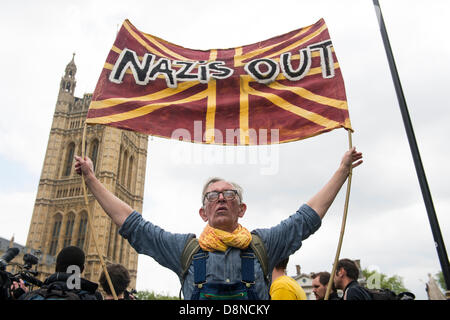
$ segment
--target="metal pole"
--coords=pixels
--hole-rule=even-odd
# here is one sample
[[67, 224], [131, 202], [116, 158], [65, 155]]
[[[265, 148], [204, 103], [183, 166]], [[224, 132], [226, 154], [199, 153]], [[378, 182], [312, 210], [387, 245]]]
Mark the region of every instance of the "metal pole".
[[381, 33], [389, 64], [401, 112], [411, 151], [413, 158], [427, 213], [439, 259], [447, 288], [447, 297], [449, 297], [450, 283], [450, 266], [446, 250], [435, 211], [429, 187], [427, 182], [418, 147], [415, 137], [411, 121], [400, 81], [394, 59], [381, 10], [378, 0], [373, 0], [380, 28]]

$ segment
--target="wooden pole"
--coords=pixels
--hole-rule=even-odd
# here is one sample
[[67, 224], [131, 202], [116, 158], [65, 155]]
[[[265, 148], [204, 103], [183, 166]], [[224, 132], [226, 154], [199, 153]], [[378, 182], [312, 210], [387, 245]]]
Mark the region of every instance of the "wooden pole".
[[[341, 231], [335, 258], [334, 260], [333, 267], [328, 284], [324, 300], [328, 300], [331, 290], [332, 285], [333, 283], [337, 265], [339, 258], [342, 245], [346, 222], [348, 209], [350, 191], [351, 187], [352, 173], [352, 167], [351, 165], [348, 177], [347, 186], [346, 196], [345, 201], [344, 212], [341, 225]], [[349, 148], [350, 150], [352, 147], [352, 141], [351, 130], [348, 130]]]
[[[86, 186], [83, 174], [81, 176], [82, 182], [82, 186], [84, 195], [84, 199], [86, 207], [88, 218], [88, 222], [90, 233], [94, 241], [94, 244], [102, 266], [104, 272], [112, 294], [114, 299], [114, 300], [118, 300], [115, 290], [105, 264], [97, 243], [97, 238], [93, 226], [92, 217], [90, 212], [87, 194]], [[84, 161], [85, 155], [85, 145], [87, 125], [88, 124], [84, 123], [83, 135], [82, 140], [82, 158]]]

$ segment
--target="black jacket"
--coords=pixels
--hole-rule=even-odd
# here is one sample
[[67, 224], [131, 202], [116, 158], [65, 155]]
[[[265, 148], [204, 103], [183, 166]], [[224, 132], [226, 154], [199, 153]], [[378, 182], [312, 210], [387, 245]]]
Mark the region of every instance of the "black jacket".
[[80, 277], [80, 287], [71, 289], [66, 284], [72, 284], [74, 279], [68, 279], [74, 275], [66, 273], [60, 273], [58, 272], [53, 274], [44, 281], [42, 288], [25, 294], [20, 297], [20, 300], [25, 300], [34, 299], [33, 297], [37, 295], [42, 289], [53, 290], [57, 290], [76, 293], [81, 300], [103, 300], [102, 296], [97, 290], [98, 284], [94, 283], [90, 281]]
[[340, 298], [337, 293], [337, 292], [334, 291], [330, 293], [328, 300], [340, 300]]
[[358, 282], [354, 280], [348, 284], [344, 291], [343, 300], [346, 296], [345, 300], [372, 300], [372, 298], [368, 292], [361, 286], [360, 286]]

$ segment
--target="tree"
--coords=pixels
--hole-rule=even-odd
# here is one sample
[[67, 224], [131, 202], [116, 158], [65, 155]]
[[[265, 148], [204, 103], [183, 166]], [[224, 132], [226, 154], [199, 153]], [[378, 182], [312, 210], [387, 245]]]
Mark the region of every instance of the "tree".
[[445, 281], [443, 274], [443, 272], [442, 271], [438, 272], [435, 276], [435, 279], [441, 288], [445, 291], [447, 290], [446, 284]]
[[160, 294], [156, 293], [153, 291], [144, 290], [142, 291], [138, 291], [135, 295], [137, 299], [142, 300], [178, 300], [179, 298], [174, 296], [170, 296], [167, 294]]
[[389, 277], [385, 274], [379, 273], [375, 270], [370, 272], [368, 269], [363, 269], [362, 272], [367, 281], [367, 287], [370, 289], [388, 289], [398, 294], [402, 292], [410, 291], [404, 287], [403, 281], [402, 277], [396, 275]]

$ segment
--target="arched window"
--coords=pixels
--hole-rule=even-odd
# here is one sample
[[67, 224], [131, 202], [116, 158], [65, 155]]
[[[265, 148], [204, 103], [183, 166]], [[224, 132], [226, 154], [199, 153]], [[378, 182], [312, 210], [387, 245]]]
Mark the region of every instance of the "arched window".
[[123, 263], [123, 259], [124, 243], [124, 239], [125, 238], [121, 237], [120, 242], [120, 248], [119, 259], [119, 263]]
[[67, 219], [65, 231], [63, 247], [66, 248], [64, 247], [70, 246], [71, 242], [74, 224], [75, 219], [75, 215], [73, 213], [69, 213]]
[[109, 239], [108, 243], [107, 254], [108, 259], [109, 258], [111, 258], [112, 254], [113, 243], [112, 242], [114, 238], [113, 235], [115, 231], [115, 226], [111, 219], [110, 221]]
[[91, 144], [90, 155], [90, 157], [92, 161], [94, 166], [94, 171], [96, 167], [96, 166], [98, 151], [99, 141], [96, 139], [95, 139], [91, 142], [92, 146]]
[[75, 145], [73, 142], [68, 145], [65, 164], [63, 175], [65, 176], [69, 176], [71, 172], [73, 159], [74, 157]]
[[116, 256], [119, 243], [118, 234], [119, 236], [119, 234], [116, 229], [115, 231], [114, 238], [113, 251], [112, 256], [112, 260], [114, 261], [116, 260]]
[[117, 182], [120, 183], [120, 178], [122, 174], [122, 170], [123, 154], [123, 148], [121, 144], [119, 154], [119, 160], [117, 170]]
[[87, 236], [87, 227], [88, 219], [87, 214], [86, 212], [82, 212], [80, 216], [80, 221], [79, 225], [77, 242], [76, 246], [84, 250], [85, 245]]
[[62, 221], [62, 217], [59, 213], [54, 216], [53, 221], [53, 226], [51, 240], [49, 254], [53, 256], [56, 255], [56, 251], [58, 246], [58, 242], [60, 231]]
[[132, 155], [129, 160], [128, 169], [128, 173], [127, 188], [130, 189], [131, 183], [132, 182], [133, 168], [134, 157]]
[[126, 179], [127, 166], [128, 158], [128, 153], [126, 150], [123, 155], [122, 161], [121, 176], [121, 182], [124, 186], [125, 185]]

